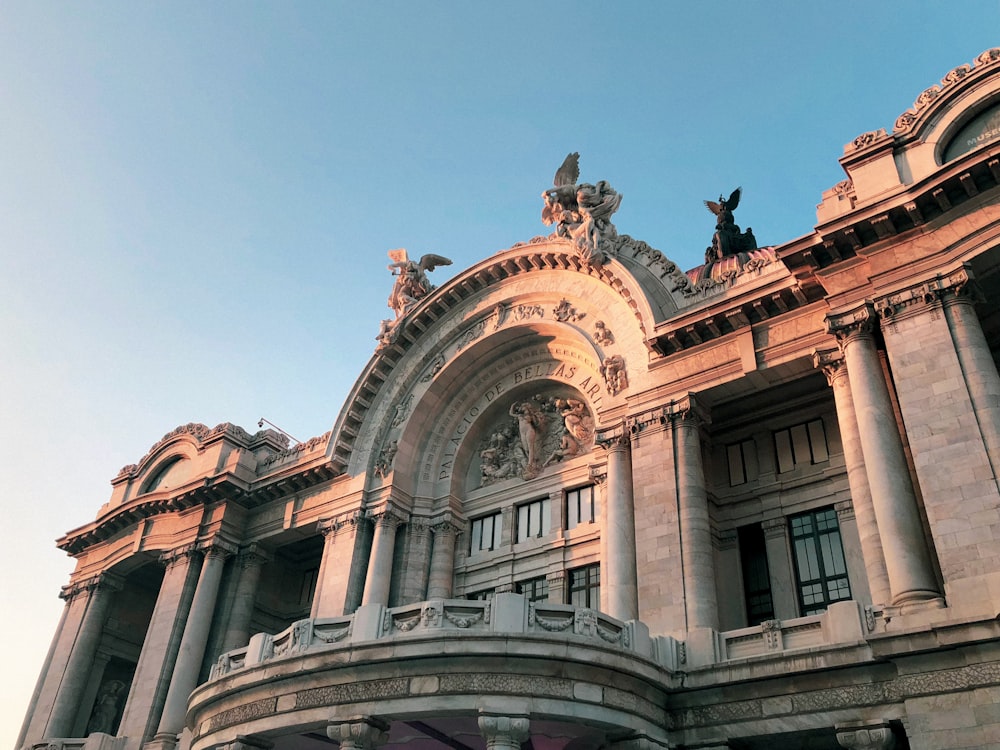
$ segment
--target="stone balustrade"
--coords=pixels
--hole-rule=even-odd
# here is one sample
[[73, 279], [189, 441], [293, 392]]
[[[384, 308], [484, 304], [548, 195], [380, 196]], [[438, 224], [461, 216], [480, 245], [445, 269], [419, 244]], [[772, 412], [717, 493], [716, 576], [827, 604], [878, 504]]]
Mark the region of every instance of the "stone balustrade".
[[834, 604], [823, 614], [785, 620], [770, 620], [756, 626], [723, 632], [708, 629], [692, 632], [684, 643], [667, 636], [650, 636], [647, 627], [638, 620], [622, 621], [591, 609], [548, 603], [533, 603], [516, 594], [499, 594], [491, 600], [437, 599], [390, 608], [377, 604], [363, 605], [354, 615], [300, 620], [276, 635], [256, 634], [245, 647], [222, 654], [211, 670], [210, 680], [217, 680], [229, 674], [270, 661], [329, 649], [348, 648], [358, 643], [390, 638], [439, 636], [445, 633], [480, 635], [490, 633], [582, 639], [629, 652], [674, 672], [744, 658], [774, 655], [789, 651], [865, 641], [864, 614], [853, 600]]

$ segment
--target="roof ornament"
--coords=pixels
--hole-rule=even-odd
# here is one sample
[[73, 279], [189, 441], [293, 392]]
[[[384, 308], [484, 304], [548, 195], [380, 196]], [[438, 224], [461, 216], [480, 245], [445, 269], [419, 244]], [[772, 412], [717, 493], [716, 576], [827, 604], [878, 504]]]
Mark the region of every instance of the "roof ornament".
[[758, 248], [756, 241], [750, 226], [745, 232], [741, 232], [740, 227], [734, 222], [733, 211], [738, 207], [741, 196], [741, 188], [737, 187], [726, 200], [720, 193], [719, 202], [704, 200], [707, 208], [717, 217], [716, 226], [711, 245], [707, 248], [705, 258], [706, 264], [731, 256], [749, 252]]
[[554, 235], [572, 241], [580, 258], [588, 265], [600, 267], [606, 258], [614, 253], [609, 241], [617, 237], [617, 231], [610, 219], [620, 205], [622, 198], [606, 181], [600, 181], [595, 185], [584, 183], [576, 184], [579, 177], [579, 152], [573, 152], [568, 155], [554, 176], [554, 187], [542, 192], [544, 206], [542, 212], [542, 221], [547, 225], [555, 225]]
[[410, 260], [404, 248], [387, 251], [391, 262], [387, 267], [396, 279], [388, 300], [388, 305], [395, 313], [395, 320], [383, 320], [380, 325], [380, 331], [376, 338], [379, 343], [378, 350], [396, 341], [399, 333], [399, 324], [406, 313], [435, 288], [429, 281], [427, 273], [440, 266], [453, 264], [451, 260], [436, 254], [424, 254], [419, 261]]

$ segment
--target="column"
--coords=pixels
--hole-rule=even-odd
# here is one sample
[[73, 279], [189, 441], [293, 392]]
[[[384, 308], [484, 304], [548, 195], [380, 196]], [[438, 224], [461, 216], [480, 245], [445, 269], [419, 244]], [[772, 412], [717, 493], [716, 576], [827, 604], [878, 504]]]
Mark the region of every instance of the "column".
[[402, 570], [397, 572], [401, 577], [400, 587], [401, 603], [410, 603], [426, 600], [428, 586], [431, 548], [431, 536], [430, 529], [425, 518], [412, 517], [406, 527], [407, 543], [402, 561]]
[[87, 685], [90, 672], [103, 631], [114, 592], [121, 589], [122, 583], [118, 577], [107, 572], [84, 583], [80, 590], [87, 590], [86, 611], [64, 671], [61, 685], [55, 699], [44, 736], [57, 738], [72, 736], [75, 720], [80, 707], [83, 692]]
[[717, 576], [717, 599], [719, 610], [719, 623], [721, 631], [746, 627], [745, 596], [741, 571], [740, 555], [737, 529], [724, 530], [713, 533], [713, 543]]
[[765, 546], [771, 590], [772, 604], [775, 618], [781, 620], [795, 618], [798, 612], [797, 595], [788, 535], [788, 523], [784, 517], [763, 521], [761, 525], [765, 540]]
[[521, 716], [517, 717], [486, 715], [480, 715], [478, 722], [480, 731], [486, 742], [486, 750], [520, 750], [522, 742], [529, 738], [529, 718]]
[[458, 528], [448, 519], [435, 524], [432, 528], [433, 534], [433, 545], [427, 591], [427, 599], [447, 599], [453, 596], [454, 560], [456, 539]]
[[233, 551], [228, 546], [216, 542], [207, 548], [175, 663], [160, 722], [152, 743], [166, 750], [175, 746], [178, 736], [184, 727], [184, 719], [189, 696], [197, 685], [217, 598], [225, 560]]
[[895, 417], [877, 351], [874, 332], [875, 312], [868, 303], [860, 308], [841, 315], [827, 317], [828, 328], [838, 339], [847, 365], [863, 455], [872, 496], [873, 506], [882, 543], [892, 601], [896, 605], [939, 598], [937, 585], [926, 544], [915, 495]]
[[975, 286], [967, 270], [963, 269], [949, 280], [952, 285], [941, 292], [944, 313], [955, 344], [955, 348], [995, 479], [1000, 483], [1000, 377], [974, 307], [974, 303], [981, 300], [981, 294]]
[[599, 441], [607, 452], [607, 477], [605, 499], [605, 525], [603, 531], [606, 552], [605, 567], [607, 581], [602, 583], [602, 592], [607, 614], [621, 620], [639, 619], [638, 609], [635, 522], [630, 443], [628, 433], [623, 425], [620, 434]]
[[387, 742], [389, 734], [389, 724], [379, 718], [368, 716], [355, 716], [343, 721], [331, 722], [327, 728], [327, 737], [339, 743], [341, 750], [373, 750]]
[[881, 604], [890, 602], [890, 592], [883, 551], [864, 459], [849, 377], [842, 353], [838, 351], [819, 351], [814, 354], [814, 364], [822, 369], [833, 391], [846, 468], [868, 586], [873, 604]]
[[239, 575], [226, 630], [220, 650], [221, 653], [246, 646], [251, 635], [250, 628], [259, 582], [263, 566], [269, 559], [255, 543], [240, 552], [235, 562]]
[[681, 554], [686, 614], [686, 628], [719, 628], [711, 527], [700, 440], [700, 423], [708, 418], [699, 410], [693, 396], [689, 396], [676, 405], [673, 415], [675, 435], [677, 498], [681, 540]]
[[390, 507], [374, 515], [375, 527], [370, 559], [362, 602], [362, 606], [374, 603], [387, 605], [391, 579], [393, 554], [397, 527], [405, 520], [395, 509]]
[[166, 567], [152, 616], [146, 633], [119, 729], [119, 735], [133, 738], [140, 742], [152, 737], [158, 725], [178, 650], [197, 582], [198, 567], [193, 563], [198, 554], [191, 545], [162, 554], [161, 559]]

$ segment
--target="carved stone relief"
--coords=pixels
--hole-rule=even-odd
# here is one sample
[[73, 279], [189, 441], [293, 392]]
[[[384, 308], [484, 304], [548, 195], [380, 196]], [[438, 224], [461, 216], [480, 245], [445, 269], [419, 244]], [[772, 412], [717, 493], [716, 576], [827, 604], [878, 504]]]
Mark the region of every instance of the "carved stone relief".
[[506, 418], [502, 418], [487, 431], [477, 448], [481, 486], [516, 477], [531, 479], [552, 464], [583, 454], [594, 445], [594, 419], [585, 403], [577, 399], [559, 394], [538, 394], [530, 398], [514, 401], [508, 409]]

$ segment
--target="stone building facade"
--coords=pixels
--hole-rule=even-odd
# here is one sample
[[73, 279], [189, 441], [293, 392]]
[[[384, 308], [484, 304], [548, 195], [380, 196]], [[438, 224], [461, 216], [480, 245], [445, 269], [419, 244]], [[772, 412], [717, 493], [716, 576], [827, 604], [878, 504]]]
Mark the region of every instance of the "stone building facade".
[[813, 233], [779, 246], [760, 247], [733, 222], [740, 192], [711, 205], [719, 220], [703, 266], [685, 273], [653, 247], [617, 232], [610, 219], [621, 199], [610, 185], [578, 183], [579, 165], [572, 154], [545, 195], [544, 218], [556, 231], [491, 256], [434, 288], [428, 276], [448, 259], [393, 252], [395, 319], [384, 321], [375, 354], [359, 377], [331, 433], [292, 446], [276, 431], [190, 424], [173, 430], [113, 480], [113, 495], [94, 520], [58, 541], [78, 562], [64, 593], [65, 609], [25, 721], [19, 747], [52, 750], [158, 750], [362, 748], [565, 750], [685, 748], [996, 748], [1000, 741], [1000, 49], [993, 48], [925, 91], [891, 129], [861, 134], [840, 157], [848, 178], [824, 194]]

